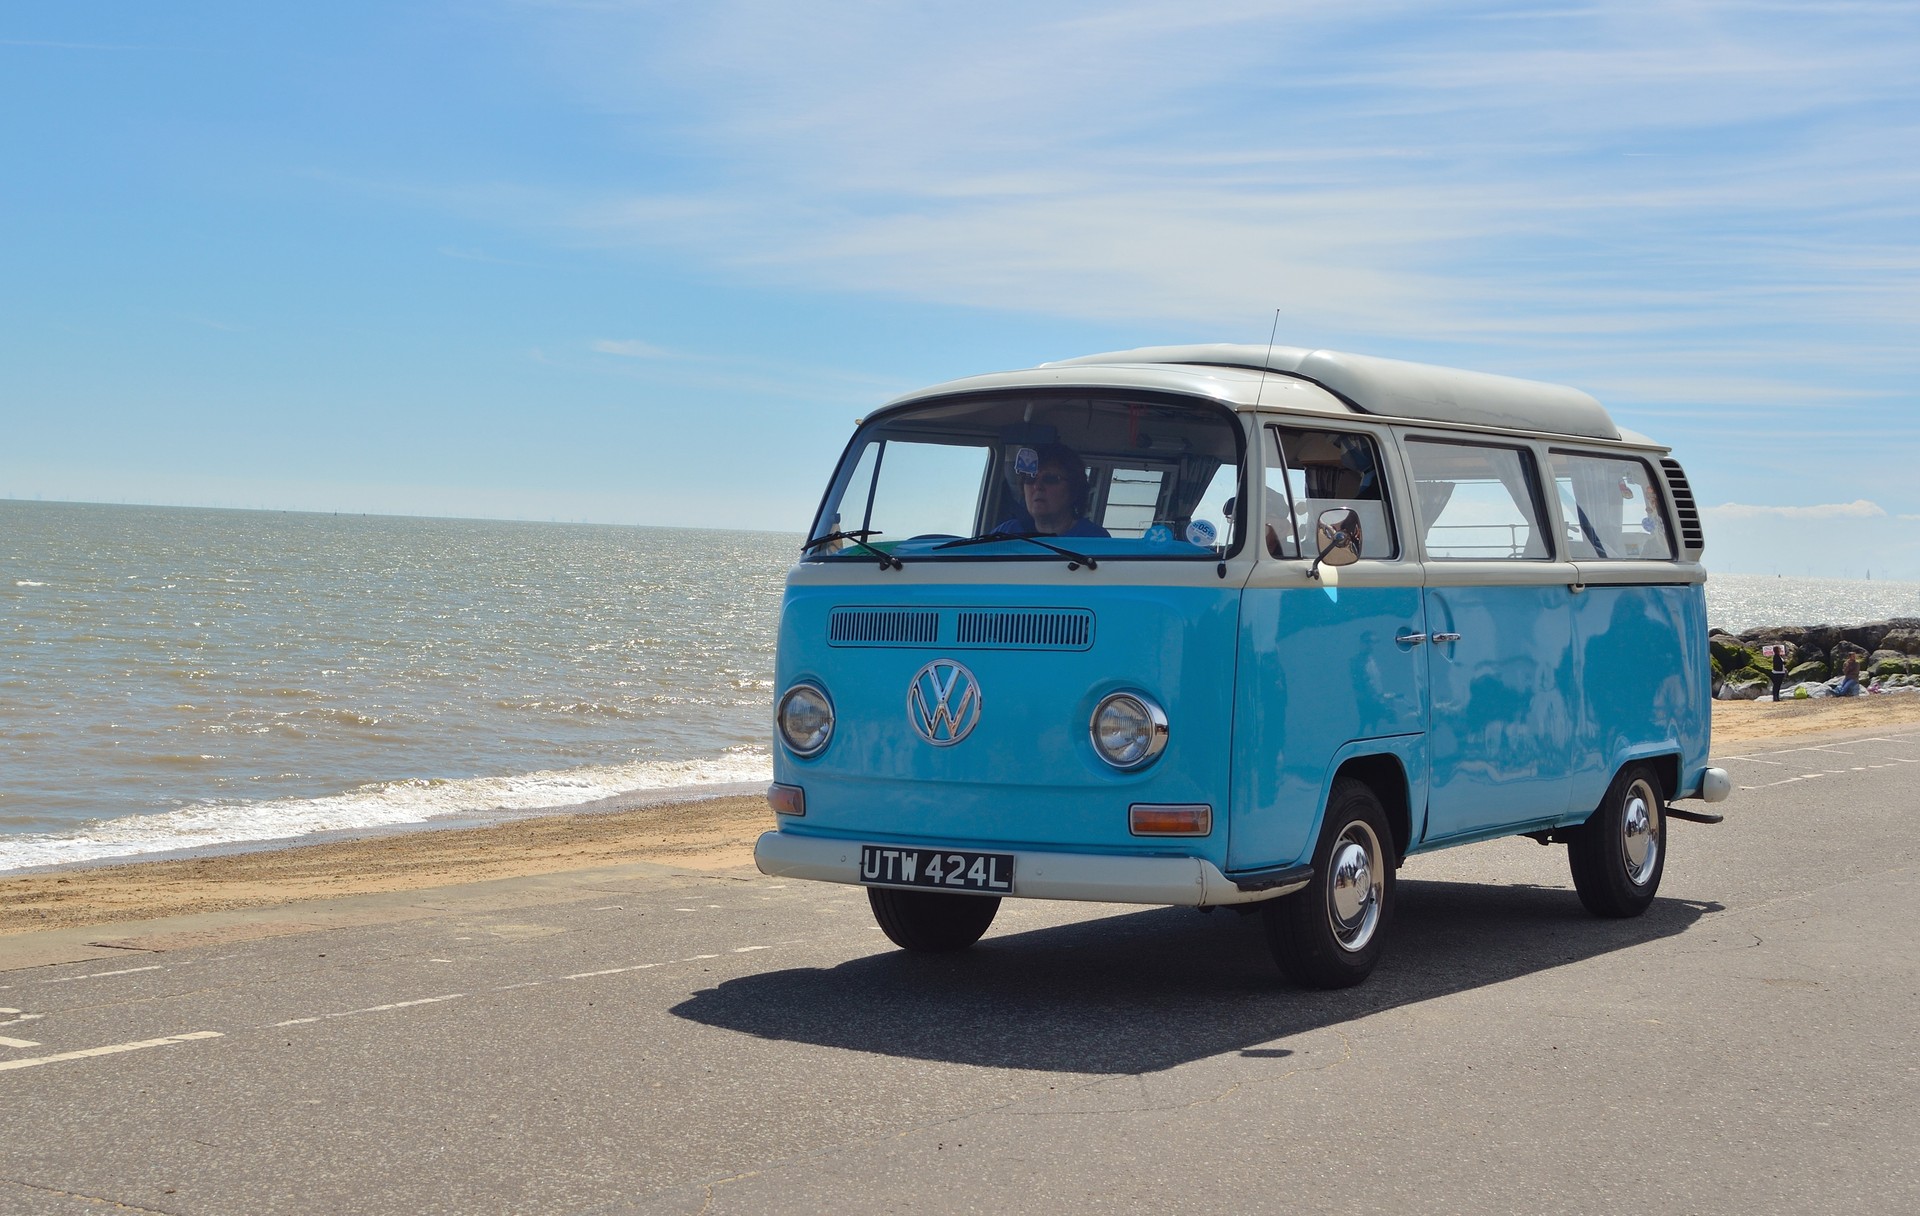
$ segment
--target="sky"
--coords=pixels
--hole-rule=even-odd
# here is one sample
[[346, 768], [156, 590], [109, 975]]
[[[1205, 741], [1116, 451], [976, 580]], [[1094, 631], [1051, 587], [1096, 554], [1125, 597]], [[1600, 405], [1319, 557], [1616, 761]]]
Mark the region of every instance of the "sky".
[[1710, 571], [1920, 579], [1920, 4], [1899, 0], [1791, 4], [1661, 0], [1553, 3], [1036, 2], [482, 0], [291, 5], [8, 0], [0, 20], [0, 497], [804, 530], [854, 420], [888, 397], [949, 378], [1141, 344], [1265, 340], [1324, 347], [1569, 383], [1596, 394], [1625, 425], [1674, 447], [1704, 509]]

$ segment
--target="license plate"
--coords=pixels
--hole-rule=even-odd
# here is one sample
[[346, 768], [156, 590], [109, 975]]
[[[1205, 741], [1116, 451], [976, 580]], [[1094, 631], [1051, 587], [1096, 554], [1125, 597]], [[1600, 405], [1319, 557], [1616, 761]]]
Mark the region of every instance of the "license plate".
[[1006, 854], [864, 845], [861, 849], [861, 880], [863, 884], [1005, 894], [1011, 894], [1014, 856]]

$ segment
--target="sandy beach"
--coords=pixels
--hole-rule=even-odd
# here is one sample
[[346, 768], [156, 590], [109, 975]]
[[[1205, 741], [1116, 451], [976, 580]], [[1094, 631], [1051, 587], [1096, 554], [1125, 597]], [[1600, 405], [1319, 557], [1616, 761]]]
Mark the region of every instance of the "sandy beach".
[[[762, 798], [749, 796], [655, 805], [633, 810], [561, 814], [472, 829], [424, 830], [362, 839], [205, 857], [95, 866], [0, 879], [0, 935], [209, 912], [266, 907], [339, 896], [417, 890], [494, 879], [571, 871], [647, 861], [693, 869], [724, 870], [750, 865], [753, 840], [774, 821]], [[1785, 737], [1920, 723], [1920, 694], [1840, 699], [1714, 703], [1714, 751]]]

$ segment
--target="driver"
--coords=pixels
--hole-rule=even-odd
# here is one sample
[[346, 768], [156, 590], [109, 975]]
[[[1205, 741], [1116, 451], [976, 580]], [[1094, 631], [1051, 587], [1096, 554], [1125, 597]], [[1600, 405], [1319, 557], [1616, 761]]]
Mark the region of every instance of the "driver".
[[[998, 524], [995, 531], [1035, 533], [1048, 536], [1105, 538], [1111, 535], [1108, 531], [1085, 517], [1090, 497], [1090, 488], [1084, 465], [1071, 448], [1059, 443], [1048, 443], [1031, 450], [1038, 459], [1032, 462], [1033, 473], [1016, 472], [1016, 483], [1021, 486], [1025, 511]], [[1028, 464], [1027, 460], [1018, 460], [1016, 466]]]

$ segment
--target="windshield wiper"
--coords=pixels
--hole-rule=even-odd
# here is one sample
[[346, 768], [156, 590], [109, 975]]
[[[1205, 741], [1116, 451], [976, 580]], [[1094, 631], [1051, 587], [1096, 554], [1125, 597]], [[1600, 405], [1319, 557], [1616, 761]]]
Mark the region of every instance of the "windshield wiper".
[[1043, 533], [996, 530], [985, 534], [945, 542], [934, 546], [935, 551], [995, 542], [1018, 540], [1033, 544], [1069, 559], [1069, 569], [1076, 569], [1083, 564], [1090, 570], [1098, 569], [1098, 564], [1095, 559], [1041, 539]]
[[883, 534], [880, 530], [861, 530], [857, 531], [836, 531], [811, 539], [803, 544], [801, 552], [806, 553], [822, 545], [838, 541], [850, 541], [864, 551], [877, 557], [881, 569], [904, 569], [903, 563], [891, 554], [867, 542], [868, 537]]

